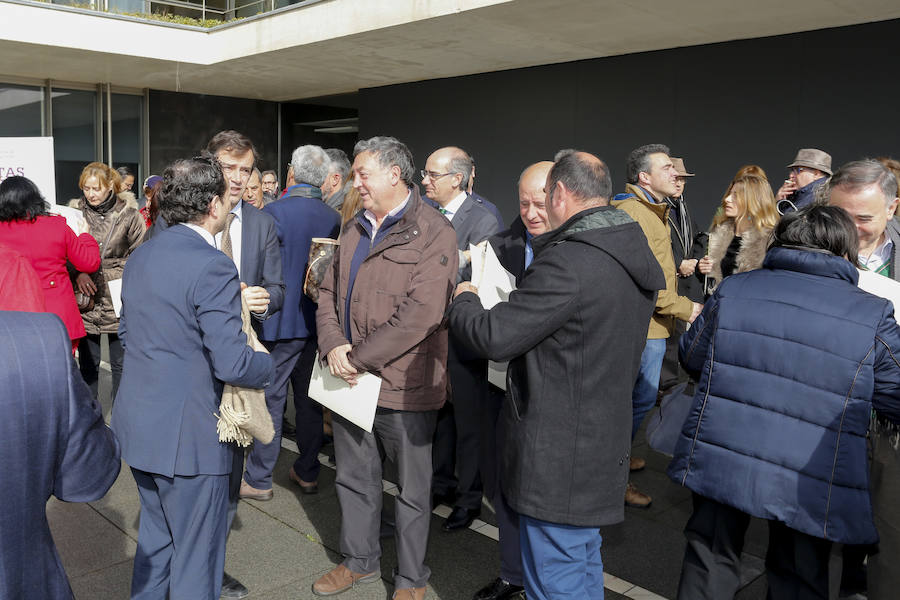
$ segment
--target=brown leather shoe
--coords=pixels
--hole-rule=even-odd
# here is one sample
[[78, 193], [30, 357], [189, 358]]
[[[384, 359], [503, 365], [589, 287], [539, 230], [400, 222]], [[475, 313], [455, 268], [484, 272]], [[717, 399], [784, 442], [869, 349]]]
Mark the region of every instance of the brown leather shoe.
[[642, 458], [632, 456], [630, 459], [630, 471], [634, 472], [635, 471], [639, 471], [644, 469], [646, 465], [646, 461]]
[[417, 588], [403, 588], [395, 590], [395, 591], [392, 597], [395, 600], [424, 600], [426, 589], [425, 587], [419, 587]]
[[625, 493], [625, 505], [638, 508], [648, 508], [652, 501], [650, 496], [641, 492], [635, 487], [633, 483], [628, 482]]
[[242, 499], [261, 501], [267, 501], [272, 499], [274, 494], [273, 489], [263, 490], [252, 487], [242, 480], [239, 493], [239, 497]]
[[303, 481], [296, 473], [292, 466], [289, 471], [289, 479], [297, 484], [300, 488], [302, 493], [307, 495], [316, 494], [318, 491], [318, 484], [316, 481], [310, 482]]
[[376, 571], [368, 574], [360, 574], [353, 572], [342, 564], [336, 567], [318, 579], [312, 586], [312, 593], [318, 596], [330, 596], [339, 594], [350, 589], [359, 582], [363, 584], [377, 581], [380, 577], [380, 573]]

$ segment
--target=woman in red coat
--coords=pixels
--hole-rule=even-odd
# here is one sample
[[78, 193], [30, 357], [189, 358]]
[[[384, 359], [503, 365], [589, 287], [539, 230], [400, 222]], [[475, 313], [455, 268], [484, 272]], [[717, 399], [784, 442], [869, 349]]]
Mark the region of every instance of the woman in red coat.
[[35, 184], [25, 177], [14, 176], [3, 180], [0, 184], [0, 242], [20, 253], [28, 259], [40, 279], [47, 311], [57, 314], [65, 325], [75, 348], [79, 339], [85, 336], [85, 330], [66, 267], [67, 260], [81, 272], [95, 272], [100, 266], [99, 245], [89, 233], [77, 235], [69, 228], [64, 217], [47, 214], [45, 202]]

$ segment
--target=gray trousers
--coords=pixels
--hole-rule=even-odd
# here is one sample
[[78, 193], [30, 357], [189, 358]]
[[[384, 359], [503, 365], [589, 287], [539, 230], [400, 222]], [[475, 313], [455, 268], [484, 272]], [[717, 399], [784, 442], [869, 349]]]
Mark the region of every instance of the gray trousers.
[[382, 502], [382, 455], [396, 464], [399, 491], [395, 501], [395, 531], [398, 567], [394, 577], [395, 588], [424, 587], [429, 579], [430, 571], [424, 564], [431, 514], [430, 497], [432, 470], [432, 443], [438, 411], [410, 412], [379, 409], [376, 414], [373, 430], [370, 434], [334, 413], [332, 422], [337, 470], [335, 485], [342, 512], [340, 548], [345, 558], [343, 565], [355, 573], [365, 574], [380, 571], [380, 526]]

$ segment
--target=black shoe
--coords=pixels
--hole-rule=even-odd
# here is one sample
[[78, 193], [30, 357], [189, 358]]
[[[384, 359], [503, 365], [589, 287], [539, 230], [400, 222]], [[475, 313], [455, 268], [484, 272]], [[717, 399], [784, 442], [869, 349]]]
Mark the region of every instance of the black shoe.
[[471, 525], [475, 518], [480, 517], [480, 509], [467, 509], [460, 507], [454, 507], [451, 513], [442, 525], [442, 530], [446, 532], [454, 531], [467, 528]]
[[510, 600], [514, 598], [521, 598], [524, 591], [524, 587], [512, 584], [499, 577], [480, 590], [473, 596], [473, 600]]
[[432, 508], [436, 507], [442, 504], [452, 507], [454, 504], [456, 498], [455, 493], [451, 492], [442, 493], [440, 492], [436, 492], [432, 494]]
[[239, 599], [247, 597], [249, 594], [249, 589], [225, 572], [223, 578], [220, 599]]

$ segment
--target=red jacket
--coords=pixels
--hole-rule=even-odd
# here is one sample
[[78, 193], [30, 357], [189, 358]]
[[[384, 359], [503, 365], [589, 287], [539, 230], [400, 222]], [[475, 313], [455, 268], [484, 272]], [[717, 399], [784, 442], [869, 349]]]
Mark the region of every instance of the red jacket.
[[34, 222], [20, 221], [0, 222], [0, 243], [4, 244], [26, 257], [39, 277], [43, 290], [47, 311], [57, 314], [63, 321], [72, 340], [85, 336], [84, 325], [74, 297], [74, 291], [66, 267], [67, 260], [80, 272], [95, 272], [100, 266], [99, 248], [95, 239], [89, 234], [76, 235], [68, 226], [63, 216], [39, 216]]
[[39, 278], [28, 260], [19, 253], [4, 244], [0, 244], [0, 311], [46, 312], [46, 308], [43, 291], [41, 287]]

